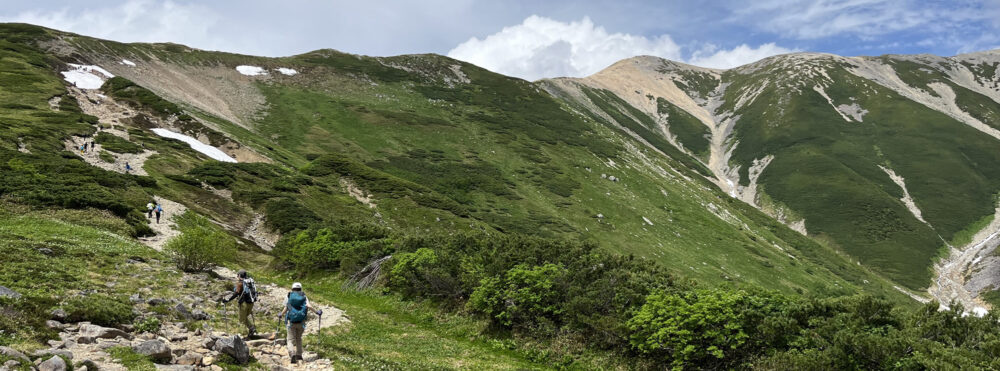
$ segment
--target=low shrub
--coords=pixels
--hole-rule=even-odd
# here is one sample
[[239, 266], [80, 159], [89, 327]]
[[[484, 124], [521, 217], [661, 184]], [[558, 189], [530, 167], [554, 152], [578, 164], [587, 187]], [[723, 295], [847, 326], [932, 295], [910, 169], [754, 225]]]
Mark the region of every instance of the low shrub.
[[190, 272], [201, 271], [211, 268], [221, 261], [231, 258], [235, 252], [235, 241], [233, 237], [220, 230], [207, 219], [191, 212], [187, 211], [179, 217], [178, 224], [182, 231], [181, 235], [170, 240], [165, 247], [173, 256], [179, 269]]
[[122, 324], [131, 323], [134, 317], [131, 304], [127, 298], [122, 296], [114, 296], [98, 293], [89, 295], [76, 297], [68, 300], [64, 305], [63, 308], [67, 314], [67, 319], [71, 322], [77, 322], [88, 321], [98, 325], [112, 327]]
[[134, 323], [135, 332], [140, 333], [151, 333], [155, 334], [158, 333], [161, 327], [161, 323], [159, 319], [155, 317], [147, 317], [138, 322]]

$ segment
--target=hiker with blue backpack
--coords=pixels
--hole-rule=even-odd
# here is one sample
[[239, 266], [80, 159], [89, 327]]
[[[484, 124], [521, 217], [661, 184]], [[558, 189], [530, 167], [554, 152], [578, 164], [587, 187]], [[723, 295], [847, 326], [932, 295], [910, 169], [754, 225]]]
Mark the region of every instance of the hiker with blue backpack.
[[308, 300], [303, 292], [301, 283], [295, 282], [292, 286], [292, 290], [288, 295], [285, 303], [285, 307], [278, 316], [279, 322], [282, 318], [286, 321], [287, 335], [287, 346], [289, 355], [293, 364], [302, 361], [302, 339], [305, 328], [305, 322], [307, 318], [307, 311], [311, 310], [322, 318], [323, 311], [315, 308], [310, 305]]
[[[248, 338], [254, 336], [256, 332], [255, 325], [251, 322], [249, 318], [252, 313], [254, 305], [258, 298], [258, 294], [254, 280], [249, 275], [246, 271], [241, 269], [237, 275], [237, 281], [235, 285], [233, 294], [227, 299], [221, 300], [224, 304], [238, 298], [239, 314], [239, 322], [248, 328]], [[159, 211], [157, 215], [159, 218]]]

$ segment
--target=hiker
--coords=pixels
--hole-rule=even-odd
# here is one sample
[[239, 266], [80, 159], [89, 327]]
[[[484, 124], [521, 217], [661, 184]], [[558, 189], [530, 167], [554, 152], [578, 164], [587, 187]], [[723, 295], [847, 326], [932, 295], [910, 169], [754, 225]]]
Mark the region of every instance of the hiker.
[[92, 152], [95, 148], [95, 142], [91, 141], [90, 144], [90, 149]]
[[86, 145], [84, 142], [84, 144], [80, 146], [80, 149], [81, 153], [85, 153], [86, 151]]
[[161, 204], [157, 203], [154, 210], [156, 218], [156, 223], [159, 224], [160, 222], [161, 215], [162, 215], [164, 211]]
[[310, 305], [305, 295], [302, 291], [302, 284], [296, 281], [292, 286], [292, 290], [288, 295], [285, 303], [285, 307], [278, 317], [279, 321], [284, 318], [287, 330], [287, 346], [289, 355], [293, 364], [302, 361], [302, 339], [305, 328], [305, 322], [307, 315], [307, 310], [311, 310], [318, 315], [322, 316], [323, 311], [315, 308]]
[[248, 331], [248, 338], [253, 336], [256, 332], [255, 325], [249, 321], [249, 317], [252, 313], [254, 304], [257, 300], [257, 292], [254, 280], [250, 278], [246, 270], [240, 269], [237, 275], [237, 281], [235, 285], [233, 295], [229, 298], [221, 301], [227, 303], [239, 297], [238, 303], [239, 311], [238, 317], [240, 323], [247, 327]]
[[153, 217], [154, 207], [154, 205], [151, 201], [149, 204], [148, 202], [146, 206], [147, 208], [147, 218], [150, 219]]
[[132, 169], [129, 163], [127, 162], [126, 161], [125, 166], [126, 174], [129, 174]]

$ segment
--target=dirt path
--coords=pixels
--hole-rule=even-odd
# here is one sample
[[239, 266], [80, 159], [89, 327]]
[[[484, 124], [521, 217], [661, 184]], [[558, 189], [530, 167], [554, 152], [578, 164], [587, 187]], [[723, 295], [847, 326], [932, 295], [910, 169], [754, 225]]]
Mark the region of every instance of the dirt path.
[[989, 306], [966, 288], [966, 279], [974, 270], [977, 263], [986, 255], [993, 251], [1000, 243], [1000, 208], [998, 206], [993, 222], [973, 236], [973, 242], [961, 248], [952, 248], [949, 256], [935, 265], [936, 279], [928, 291], [935, 300], [941, 303], [942, 308], [946, 308], [952, 301], [962, 304], [966, 312], [981, 316], [988, 311]]
[[187, 209], [184, 205], [161, 197], [154, 196], [155, 201], [160, 204], [164, 210], [159, 223], [156, 222], [155, 216], [149, 220], [149, 225], [156, 234], [155, 236], [139, 238], [139, 241], [157, 251], [161, 251], [168, 240], [180, 234], [175, 221], [173, 217], [183, 214]]
[[[106, 170], [122, 173], [126, 173], [126, 163], [132, 168], [128, 173], [145, 176], [149, 174], [144, 169], [145, 160], [158, 153], [156, 151], [146, 150], [141, 153], [136, 154], [126, 153], [117, 153], [108, 151], [114, 158], [114, 162], [107, 162], [99, 157], [99, 153], [103, 150], [103, 145], [95, 143], [95, 148], [91, 151], [88, 145], [86, 152], [80, 152], [80, 146], [92, 142], [93, 138], [74, 136], [65, 141], [65, 149], [72, 152], [83, 159], [87, 163]], [[105, 130], [105, 132], [113, 132], [110, 130]]]

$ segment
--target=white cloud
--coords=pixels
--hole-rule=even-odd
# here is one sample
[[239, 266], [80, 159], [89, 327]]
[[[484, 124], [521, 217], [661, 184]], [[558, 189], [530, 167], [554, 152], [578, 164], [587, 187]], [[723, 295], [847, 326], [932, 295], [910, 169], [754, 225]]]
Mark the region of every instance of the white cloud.
[[794, 51], [769, 43], [754, 48], [744, 44], [730, 50], [721, 50], [713, 45], [707, 45], [692, 54], [689, 60], [683, 59], [682, 48], [666, 34], [652, 38], [622, 33], [609, 33], [603, 27], [595, 25], [587, 16], [576, 22], [562, 22], [533, 14], [518, 25], [507, 27], [483, 39], [472, 38], [448, 52], [448, 56], [475, 64], [499, 73], [534, 80], [541, 78], [566, 76], [581, 77], [595, 73], [619, 60], [640, 55], [651, 55], [713, 68], [731, 68], [774, 55]]
[[775, 55], [795, 52], [796, 50], [786, 48], [779, 46], [774, 43], [767, 43], [754, 48], [744, 44], [738, 46], [729, 50], [719, 50], [714, 46], [709, 46], [693, 54], [688, 63], [705, 67], [726, 69], [736, 67], [768, 57]]
[[211, 9], [195, 4], [179, 4], [169, 1], [130, 0], [119, 4], [100, 7], [78, 8], [65, 8], [57, 10], [26, 11], [10, 16], [0, 17], [1, 22], [24, 22], [95, 37], [127, 42], [168, 42], [183, 43], [202, 48], [225, 49], [226, 43], [220, 38], [214, 37], [212, 30], [215, 25], [219, 24], [221, 18]]
[[532, 80], [544, 77], [567, 76], [585, 76], [598, 71], [621, 59], [639, 55], [653, 55], [671, 59], [679, 59], [681, 48], [667, 35], [652, 38], [620, 33], [609, 33], [603, 27], [597, 26], [587, 17], [580, 21], [567, 23], [533, 15], [524, 20], [521, 24], [504, 28], [499, 32], [482, 39], [472, 38], [449, 51], [448, 55], [500, 73]]

